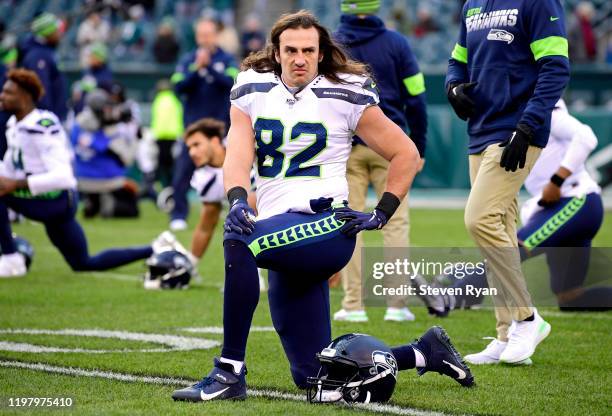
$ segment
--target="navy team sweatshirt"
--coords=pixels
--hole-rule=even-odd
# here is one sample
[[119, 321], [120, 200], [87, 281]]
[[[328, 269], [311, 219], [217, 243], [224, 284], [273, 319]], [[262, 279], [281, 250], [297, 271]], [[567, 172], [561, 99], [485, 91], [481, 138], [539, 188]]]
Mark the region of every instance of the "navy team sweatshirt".
[[[415, 57], [405, 37], [398, 33], [386, 29], [382, 20], [375, 16], [369, 15], [363, 18], [353, 15], [346, 14], [341, 16], [341, 23], [334, 37], [347, 48], [352, 58], [368, 64], [372, 70], [379, 92], [381, 109], [387, 116], [404, 130], [410, 129], [410, 136], [417, 148], [421, 157], [425, 156], [427, 124], [427, 118], [425, 102], [425, 87], [423, 75], [420, 71]], [[356, 143], [363, 143], [357, 138]]]
[[457, 83], [474, 82], [478, 83], [469, 93], [476, 105], [476, 115], [468, 120], [469, 154], [481, 153], [489, 144], [503, 141], [510, 136], [518, 123], [525, 123], [534, 131], [533, 146], [546, 147], [550, 129], [551, 114], [555, 104], [561, 96], [569, 80], [568, 44], [566, 34], [563, 9], [560, 0], [467, 0], [464, 4], [459, 38], [449, 61], [446, 85]]
[[212, 55], [208, 66], [199, 70], [193, 68], [196, 57], [196, 50], [187, 54], [179, 61], [176, 71], [171, 78], [176, 93], [182, 100], [184, 111], [184, 127], [204, 117], [211, 117], [224, 122], [229, 129], [229, 112], [230, 106], [229, 95], [238, 71], [234, 58], [219, 47]]

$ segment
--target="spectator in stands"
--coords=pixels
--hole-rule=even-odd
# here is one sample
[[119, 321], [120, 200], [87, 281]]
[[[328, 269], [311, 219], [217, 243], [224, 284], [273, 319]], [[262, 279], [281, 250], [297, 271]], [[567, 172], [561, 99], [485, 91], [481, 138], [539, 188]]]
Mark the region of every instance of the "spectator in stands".
[[[208, 18], [201, 18], [194, 27], [198, 49], [187, 54], [180, 60], [176, 71], [171, 78], [175, 91], [181, 98], [184, 110], [183, 121], [186, 126], [201, 118], [208, 117], [223, 121], [229, 126], [229, 94], [235, 78], [238, 72], [234, 58], [220, 47], [218, 43], [218, 25], [215, 20]], [[170, 228], [174, 230], [185, 229], [188, 211], [187, 194], [189, 187], [189, 181], [194, 170], [194, 166], [189, 156], [187, 147], [182, 143], [180, 154], [176, 162], [172, 183], [174, 191], [174, 208], [171, 214]]]
[[431, 11], [427, 6], [422, 6], [418, 8], [417, 17], [417, 21], [414, 27], [414, 36], [418, 38], [422, 37], [430, 33], [437, 32], [440, 30], [432, 15]]
[[226, 23], [221, 20], [217, 20], [218, 28], [218, 43], [221, 48], [233, 56], [237, 56], [239, 52], [240, 46], [240, 41], [236, 30], [233, 24]]
[[129, 53], [137, 55], [143, 52], [145, 44], [145, 20], [145, 11], [142, 5], [137, 4], [130, 7], [128, 11], [129, 20], [124, 23], [122, 29], [121, 29], [120, 42], [116, 50], [117, 54], [122, 55]]
[[67, 113], [67, 98], [66, 83], [63, 75], [58, 68], [55, 57], [55, 50], [62, 36], [60, 20], [54, 15], [50, 13], [42, 13], [35, 18], [31, 25], [31, 34], [19, 46], [18, 66], [34, 71], [41, 81], [46, 92], [37, 104], [37, 108], [48, 110], [56, 114], [62, 121], [66, 119]]
[[169, 186], [171, 181], [174, 164], [174, 150], [178, 139], [180, 139], [183, 133], [183, 111], [182, 104], [176, 96], [169, 81], [164, 78], [157, 83], [157, 93], [151, 107], [151, 130], [157, 144], [158, 150], [158, 160], [156, 176], [163, 188]]
[[163, 64], [175, 64], [177, 60], [180, 47], [175, 33], [174, 20], [170, 17], [165, 17], [159, 25], [153, 47], [153, 52], [156, 62]]
[[265, 35], [261, 29], [260, 17], [255, 14], [249, 14], [245, 20], [245, 21], [241, 37], [241, 43], [242, 57], [244, 58], [251, 54], [260, 50], [265, 46]]
[[80, 60], [82, 65], [86, 65], [88, 60], [89, 46], [95, 43], [99, 43], [106, 44], [110, 40], [111, 28], [108, 22], [103, 19], [99, 12], [98, 8], [92, 8], [88, 14], [86, 19], [79, 25], [76, 42], [80, 48]]
[[595, 9], [593, 5], [590, 1], [583, 1], [578, 3], [575, 9], [574, 18], [570, 25], [568, 32], [569, 56], [572, 62], [577, 63], [583, 63], [594, 62], [597, 57], [597, 40], [593, 29], [593, 25], [592, 21], [595, 15]]
[[[389, 118], [404, 130], [410, 129], [410, 136], [417, 146], [421, 158], [419, 170], [424, 162], [427, 122], [424, 79], [414, 55], [405, 37], [386, 28], [383, 22], [376, 14], [380, 6], [379, 0], [342, 0], [341, 5], [342, 14], [339, 28], [335, 35], [336, 39], [347, 48], [348, 53], [353, 59], [366, 63], [371, 69], [377, 85], [371, 79], [365, 88], [376, 88], [380, 96], [380, 107]], [[346, 176], [349, 188], [349, 205], [358, 212], [365, 209], [368, 186], [372, 183], [380, 199], [386, 186], [389, 162], [365, 144], [359, 137], [354, 136], [353, 145], [347, 164]], [[341, 309], [333, 315], [335, 320], [362, 322], [368, 320], [362, 300], [361, 255], [362, 239], [358, 234], [355, 253], [341, 274], [345, 293]], [[384, 246], [389, 247], [407, 247], [409, 238], [408, 198], [406, 197], [383, 230]], [[416, 319], [406, 306], [406, 299], [398, 296], [388, 298], [388, 307], [384, 319], [395, 321], [410, 321]]]

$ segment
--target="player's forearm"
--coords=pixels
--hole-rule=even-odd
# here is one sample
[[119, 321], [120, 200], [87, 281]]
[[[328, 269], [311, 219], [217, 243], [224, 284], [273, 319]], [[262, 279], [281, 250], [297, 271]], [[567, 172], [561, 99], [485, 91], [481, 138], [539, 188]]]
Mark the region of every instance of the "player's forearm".
[[415, 145], [411, 141], [391, 158], [389, 166], [385, 191], [394, 194], [400, 201], [405, 197], [409, 190], [416, 174], [420, 157]]

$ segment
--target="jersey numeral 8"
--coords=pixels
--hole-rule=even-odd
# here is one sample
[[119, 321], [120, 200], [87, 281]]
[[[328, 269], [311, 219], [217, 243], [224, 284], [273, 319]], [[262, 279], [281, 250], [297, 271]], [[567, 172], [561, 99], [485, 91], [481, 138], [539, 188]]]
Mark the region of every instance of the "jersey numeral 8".
[[[285, 125], [278, 119], [257, 118], [254, 127], [255, 133], [258, 173], [260, 177], [273, 178], [280, 174], [283, 169], [285, 154], [278, 149], [284, 144]], [[327, 145], [327, 130], [322, 123], [298, 122], [291, 128], [290, 141], [294, 141], [304, 135], [314, 136], [314, 142], [289, 159], [289, 163], [284, 176], [288, 178], [293, 177], [320, 177], [321, 167], [316, 165], [303, 167], [302, 165], [314, 158], [324, 150]]]

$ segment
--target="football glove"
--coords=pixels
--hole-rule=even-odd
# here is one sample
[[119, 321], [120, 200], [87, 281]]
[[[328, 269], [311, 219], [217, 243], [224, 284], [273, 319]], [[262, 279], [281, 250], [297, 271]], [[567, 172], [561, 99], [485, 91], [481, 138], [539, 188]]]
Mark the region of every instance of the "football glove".
[[468, 93], [470, 89], [477, 85], [477, 82], [472, 82], [470, 83], [464, 83], [458, 84], [454, 83], [449, 85], [447, 93], [448, 100], [459, 118], [466, 120], [474, 115], [475, 111], [475, 102], [469, 97]]
[[249, 235], [254, 231], [255, 221], [255, 214], [253, 209], [248, 204], [246, 200], [240, 199], [236, 199], [232, 204], [225, 221], [224, 228], [226, 232], [235, 232], [239, 234], [244, 234]]
[[370, 213], [366, 213], [353, 210], [347, 207], [343, 207], [335, 210], [335, 218], [346, 223], [341, 227], [340, 231], [350, 237], [354, 237], [358, 232], [365, 230], [373, 230], [380, 229], [387, 223], [388, 219], [386, 215], [379, 209], [375, 209]]
[[503, 142], [498, 146], [504, 148], [499, 165], [507, 171], [517, 171], [517, 165], [519, 169], [523, 169], [525, 165], [527, 151], [532, 140], [533, 136], [531, 129], [527, 125], [519, 124], [509, 138]]
[[315, 213], [321, 213], [326, 211], [330, 209], [333, 201], [333, 198], [329, 198], [321, 197], [322, 198], [314, 199], [310, 199], [309, 203], [311, 210]]

